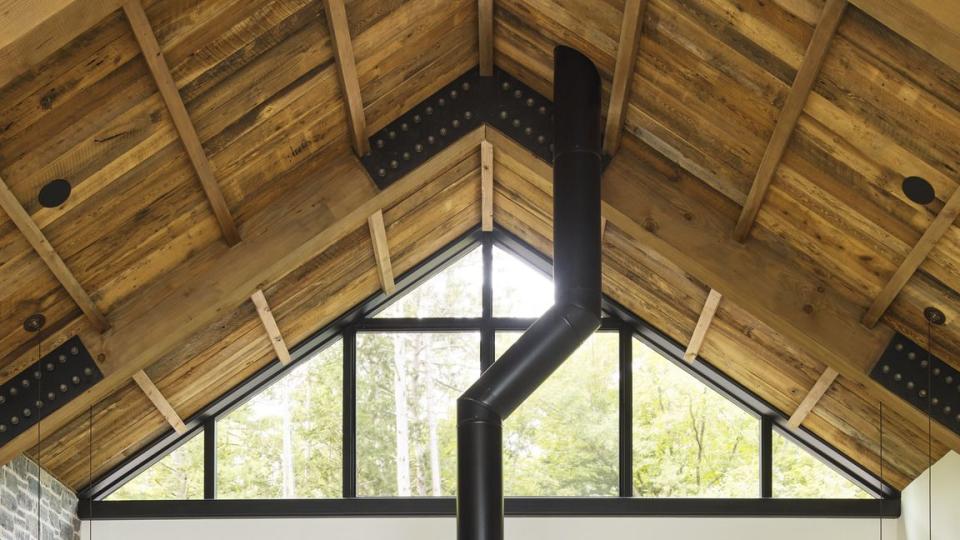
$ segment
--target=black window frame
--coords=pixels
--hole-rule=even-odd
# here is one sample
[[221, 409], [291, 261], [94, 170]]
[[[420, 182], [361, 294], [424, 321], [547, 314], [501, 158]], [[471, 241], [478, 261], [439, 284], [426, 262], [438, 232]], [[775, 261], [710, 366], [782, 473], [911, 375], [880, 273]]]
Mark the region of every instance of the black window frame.
[[[437, 252], [434, 256], [399, 277], [395, 293], [389, 296], [380, 291], [291, 349], [292, 362], [285, 366], [276, 359], [187, 420], [187, 431], [181, 435], [170, 430], [80, 491], [80, 512], [83, 519], [269, 516], [452, 515], [451, 498], [356, 497], [356, 340], [358, 331], [440, 332], [445, 331], [479, 331], [481, 370], [494, 363], [495, 331], [525, 330], [536, 318], [493, 317], [492, 262], [494, 245], [512, 254], [547, 276], [552, 274], [552, 261], [514, 235], [498, 227], [486, 233], [475, 227]], [[897, 517], [900, 513], [899, 492], [804, 427], [795, 431], [787, 428], [787, 416], [701, 358], [689, 363], [683, 359], [684, 347], [619, 304], [604, 295], [602, 329], [619, 332], [619, 454], [619, 497], [507, 497], [507, 515], [687, 515]], [[757, 419], [760, 431], [760, 468], [758, 494], [756, 499], [663, 499], [634, 497], [632, 454], [632, 347], [634, 337]], [[236, 409], [304, 361], [338, 342], [343, 348], [343, 486], [341, 499], [291, 500], [225, 500], [216, 498], [216, 421]], [[482, 315], [478, 318], [375, 318], [383, 309], [479, 247], [483, 252]], [[777, 499], [772, 497], [772, 430], [805, 449], [871, 495], [875, 500], [833, 499]], [[204, 501], [107, 501], [103, 499], [200, 432], [204, 438]]]

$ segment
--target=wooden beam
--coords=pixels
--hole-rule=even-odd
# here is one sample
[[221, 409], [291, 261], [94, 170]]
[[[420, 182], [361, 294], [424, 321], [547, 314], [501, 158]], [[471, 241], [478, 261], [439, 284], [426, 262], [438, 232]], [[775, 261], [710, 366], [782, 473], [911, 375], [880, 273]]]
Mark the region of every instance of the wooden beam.
[[619, 148], [626, 109], [629, 99], [630, 82], [633, 74], [646, 3], [646, 0], [626, 0], [621, 25], [616, 61], [607, 114], [603, 146], [603, 152], [609, 156], [614, 155]]
[[484, 231], [492, 231], [494, 222], [494, 210], [493, 206], [494, 184], [494, 148], [491, 142], [486, 141], [482, 141], [480, 145], [481, 153], [481, 229]]
[[370, 153], [370, 148], [362, 98], [356, 66], [354, 52], [348, 24], [346, 12], [343, 0], [323, 0], [324, 7], [335, 54], [339, 77], [347, 110], [347, 116], [353, 148], [358, 156], [364, 156]]
[[960, 189], [956, 189], [933, 221], [899, 266], [881, 291], [868, 308], [863, 317], [862, 322], [869, 327], [875, 326], [899, 293], [921, 265], [938, 242], [952, 226], [960, 213]]
[[120, 0], [0, 0], [0, 29], [4, 30], [0, 38], [0, 87], [4, 86], [42, 61], [80, 35], [88, 31], [120, 6]]
[[847, 0], [827, 0], [807, 49], [767, 146], [734, 230], [734, 238], [742, 243], [747, 237], [754, 223], [767, 191], [791, 137], [820, 69], [847, 4]]
[[260, 319], [270, 340], [279, 361], [284, 365], [288, 365], [291, 361], [291, 356], [268, 303], [262, 290], [258, 289], [250, 298], [256, 307], [257, 312]]
[[814, 385], [788, 420], [788, 427], [793, 430], [797, 430], [813, 409], [837, 378], [839, 373], [831, 367], [827, 367], [818, 379]]
[[228, 245], [233, 246], [240, 242], [239, 233], [198, 135], [185, 107], [148, 19], [139, 0], [125, 0], [123, 4], [124, 11], [169, 113], [221, 228], [224, 238]]
[[960, 72], [960, 10], [955, 0], [850, 0], [854, 5], [878, 21], [924, 50], [954, 70]]
[[[155, 284], [115, 310], [112, 329], [104, 337], [105, 360], [101, 363], [104, 379], [44, 418], [39, 425], [44, 433], [53, 433], [127, 383], [135, 373], [182, 346], [183, 341], [220, 320], [249, 299], [249, 292], [275, 283], [366, 223], [369, 216], [379, 209], [391, 206], [414, 193], [439, 174], [476, 152], [483, 130], [477, 129], [452, 144], [428, 161], [384, 190], [376, 191], [362, 165], [354, 158], [336, 158], [287, 197], [288, 205], [268, 206], [250, 217], [250, 234], [235, 248], [228, 250], [211, 246], [209, 255], [197, 254]], [[19, 435], [0, 448], [0, 466], [36, 444], [31, 432]], [[212, 257], [218, 264], [209, 264]]]
[[133, 374], [132, 378], [145, 394], [155, 407], [177, 433], [183, 434], [187, 430], [185, 424], [175, 410], [149, 377], [142, 369]]
[[607, 218], [605, 217], [601, 217], [601, 224], [600, 233], [601, 243], [602, 243], [605, 237], [606, 230], [608, 222]]
[[4, 180], [0, 177], [0, 205], [56, 278], [90, 321], [95, 329], [102, 333], [109, 329], [110, 325], [104, 313], [98, 308], [39, 228], [8, 187]]
[[382, 288], [387, 295], [392, 294], [396, 289], [383, 217], [382, 210], [378, 210], [368, 218], [368, 223], [380, 282]]
[[494, 13], [493, 7], [494, 0], [478, 0], [479, 50], [479, 74], [482, 76], [492, 76], [494, 69], [494, 40], [493, 35]]
[[705, 338], [722, 298], [721, 294], [712, 288], [702, 309], [696, 326], [684, 354], [684, 359], [688, 362], [694, 362], [696, 359], [704, 342]]

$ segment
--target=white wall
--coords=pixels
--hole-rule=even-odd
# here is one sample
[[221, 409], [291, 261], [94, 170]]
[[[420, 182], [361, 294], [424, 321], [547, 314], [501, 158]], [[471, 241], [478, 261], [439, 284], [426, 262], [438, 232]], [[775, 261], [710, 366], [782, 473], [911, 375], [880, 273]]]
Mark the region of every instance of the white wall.
[[[506, 522], [506, 538], [510, 540], [614, 540], [618, 539], [721, 540], [878, 540], [880, 522], [876, 519], [779, 518], [508, 518]], [[341, 540], [455, 540], [455, 522], [453, 518], [307, 518], [303, 519], [252, 519], [100, 521], [93, 523], [93, 539], [98, 540], [208, 540], [214, 538], [228, 538], [232, 540], [302, 540], [322, 538]], [[897, 520], [885, 520], [884, 540], [897, 540]], [[90, 522], [84, 522], [82, 529], [82, 540], [90, 540]]]
[[932, 491], [933, 509], [931, 517], [929, 510], [931, 471], [926, 471], [902, 491], [902, 514], [899, 530], [899, 540], [930, 540], [930, 525], [932, 517], [933, 540], [960, 540], [960, 454], [951, 451], [932, 467]]

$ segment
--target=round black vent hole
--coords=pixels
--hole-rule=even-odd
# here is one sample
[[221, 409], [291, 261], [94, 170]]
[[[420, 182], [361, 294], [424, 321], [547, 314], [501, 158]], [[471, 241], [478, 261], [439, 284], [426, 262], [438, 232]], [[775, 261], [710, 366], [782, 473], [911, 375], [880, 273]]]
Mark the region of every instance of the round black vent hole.
[[39, 193], [39, 201], [41, 205], [47, 208], [53, 208], [58, 207], [65, 203], [69, 197], [71, 192], [71, 185], [66, 179], [55, 179], [42, 187]]
[[42, 329], [46, 322], [45, 315], [38, 313], [30, 316], [24, 321], [23, 326], [26, 331], [31, 332], [36, 332]]
[[925, 205], [934, 201], [935, 197], [935, 191], [931, 184], [923, 178], [915, 176], [911, 176], [905, 178], [902, 184], [902, 189], [905, 195], [912, 201], [918, 204]]

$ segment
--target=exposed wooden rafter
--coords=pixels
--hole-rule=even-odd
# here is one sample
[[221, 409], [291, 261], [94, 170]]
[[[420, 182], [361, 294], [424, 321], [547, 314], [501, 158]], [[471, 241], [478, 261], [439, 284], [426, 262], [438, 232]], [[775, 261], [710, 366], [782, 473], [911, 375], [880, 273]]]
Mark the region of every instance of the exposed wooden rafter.
[[802, 63], [796, 75], [767, 146], [734, 230], [734, 237], [742, 243], [747, 237], [754, 223], [767, 191], [801, 114], [846, 7], [848, 0], [827, 0], [807, 49]]
[[839, 373], [831, 367], [827, 367], [788, 420], [788, 428], [795, 430], [802, 424], [836, 379]]
[[[354, 160], [333, 163], [325, 169], [343, 195], [324, 197], [324, 204], [317, 204], [315, 186], [306, 186], [290, 197], [291, 204], [282, 209], [268, 208], [256, 219], [264, 224], [239, 245], [223, 254], [217, 266], [209, 267], [198, 261], [196, 269], [190, 261], [150, 290], [157, 291], [176, 289], [179, 294], [156, 297], [149, 294], [140, 295], [118, 312], [113, 327], [104, 340], [105, 360], [100, 365], [106, 377], [79, 397], [63, 405], [40, 422], [40, 429], [47, 434], [59, 429], [128, 382], [135, 373], [175, 350], [194, 333], [214, 323], [230, 311], [249, 299], [247, 291], [276, 282], [364, 224], [370, 215], [409, 196], [443, 171], [475, 151], [482, 138], [482, 129], [476, 129], [449, 146], [423, 165], [383, 191], [376, 191], [364, 169]], [[0, 448], [0, 466], [36, 444], [34, 435], [30, 432], [18, 436]]]
[[346, 12], [343, 0], [323, 0], [323, 4], [335, 53], [338, 73], [345, 102], [351, 139], [354, 150], [358, 156], [364, 156], [370, 152], [370, 148], [366, 122], [351, 36], [350, 35]]
[[494, 67], [494, 41], [493, 37], [494, 9], [494, 0], [478, 0], [479, 50], [479, 72], [481, 76], [489, 76], [493, 75]]
[[149, 377], [143, 370], [138, 370], [132, 377], [135, 382], [141, 389], [158, 411], [167, 421], [176, 432], [181, 434], [186, 432], [186, 427], [182, 419]]
[[140, 0], [125, 0], [122, 6], [128, 20], [163, 99], [211, 206], [228, 245], [233, 246], [240, 242], [240, 235], [195, 128], [189, 116]]
[[713, 320], [722, 297], [720, 293], [713, 289], [711, 289], [700, 314], [699, 318], [684, 354], [684, 359], [688, 362], [694, 362], [696, 359], [705, 340], [706, 335]]
[[899, 266], [881, 291], [868, 308], [863, 317], [863, 323], [869, 327], [874, 327], [899, 293], [925, 260], [937, 243], [952, 226], [960, 213], [960, 189], [956, 189], [933, 221]]
[[269, 305], [262, 290], [258, 289], [251, 297], [251, 300], [255, 305], [257, 312], [279, 361], [284, 365], [288, 365], [291, 361], [291, 355]]
[[643, 18], [647, 0], [626, 0], [620, 32], [615, 68], [611, 88], [604, 135], [603, 150], [606, 155], [612, 156], [619, 148], [626, 109], [629, 99], [630, 81], [633, 75]]
[[492, 231], [494, 222], [493, 218], [494, 172], [494, 146], [489, 142], [485, 140], [480, 143], [481, 155], [481, 229], [484, 231]]
[[602, 243], [605, 237], [606, 230], [608, 222], [608, 221], [605, 217], [601, 217], [601, 224], [600, 233], [601, 243]]
[[388, 295], [393, 293], [396, 288], [392, 267], [383, 216], [382, 210], [377, 210], [368, 218], [368, 222], [378, 275], [383, 291]]
[[104, 332], [110, 328], [110, 324], [102, 311], [98, 308], [39, 228], [8, 187], [4, 180], [0, 177], [0, 205], [63, 287], [76, 303], [98, 332]]

